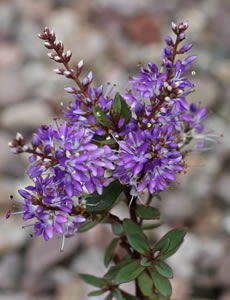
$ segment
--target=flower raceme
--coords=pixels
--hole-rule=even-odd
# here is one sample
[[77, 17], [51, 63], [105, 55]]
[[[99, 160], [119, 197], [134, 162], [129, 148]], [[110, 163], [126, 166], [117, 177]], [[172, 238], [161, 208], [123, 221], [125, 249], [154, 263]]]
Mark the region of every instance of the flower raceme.
[[43, 234], [45, 240], [52, 238], [56, 233], [65, 237], [73, 236], [83, 222], [96, 217], [87, 210], [88, 198], [103, 194], [104, 189], [117, 179], [131, 196], [141, 198], [142, 193], [147, 192], [153, 195], [158, 194], [167, 189], [171, 182], [175, 181], [177, 173], [183, 172], [185, 168], [184, 158], [186, 153], [184, 149], [195, 135], [204, 131], [204, 127], [201, 123], [207, 113], [207, 109], [198, 107], [194, 103], [189, 106], [186, 97], [193, 91], [194, 86], [190, 81], [190, 76], [194, 73], [189, 73], [191, 63], [196, 59], [196, 55], [191, 55], [182, 60], [177, 58], [178, 55], [186, 53], [192, 48], [191, 44], [180, 45], [186, 39], [187, 21], [178, 24], [172, 23], [172, 29], [176, 37], [167, 36], [165, 40], [166, 46], [162, 52], [162, 63], [160, 68], [150, 61], [146, 67], [139, 65], [139, 75], [130, 79], [132, 88], [121, 95], [114, 93], [115, 86], [100, 87], [92, 87], [93, 76], [91, 71], [82, 79], [81, 74], [84, 64], [82, 60], [78, 63], [76, 69], [71, 68], [69, 64], [72, 55], [71, 51], [65, 52], [63, 42], [57, 42], [55, 33], [47, 28], [38, 37], [44, 41], [44, 46], [54, 52], [48, 54], [49, 58], [64, 66], [54, 70], [56, 74], [64, 76], [71, 80], [76, 87], [67, 87], [65, 91], [73, 95], [74, 102], [64, 108], [63, 118], [55, 121], [57, 125], [42, 125], [33, 136], [31, 145], [26, 144], [25, 140], [20, 133], [9, 144], [12, 152], [17, 153], [25, 152], [29, 154], [30, 165], [27, 172], [33, 184], [23, 189], [18, 192], [24, 201], [17, 201], [21, 210], [12, 214], [23, 213], [23, 220], [34, 219], [33, 227], [35, 236]]

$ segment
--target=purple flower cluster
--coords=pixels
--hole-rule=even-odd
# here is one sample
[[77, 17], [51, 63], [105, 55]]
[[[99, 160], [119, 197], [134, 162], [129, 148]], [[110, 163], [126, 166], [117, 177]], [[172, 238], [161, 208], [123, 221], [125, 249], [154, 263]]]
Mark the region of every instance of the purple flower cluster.
[[193, 54], [182, 60], [176, 58], [176, 56], [187, 52], [192, 48], [191, 44], [180, 45], [184, 40], [188, 24], [184, 22], [177, 25], [172, 22], [172, 29], [176, 36], [175, 40], [168, 35], [165, 40], [166, 46], [162, 52], [162, 63], [160, 69], [150, 61], [146, 67], [140, 66], [139, 77], [134, 77], [129, 81], [133, 88], [121, 96], [112, 94], [114, 86], [108, 85], [105, 91], [103, 85], [96, 88], [91, 87], [93, 76], [91, 71], [81, 81], [80, 77], [83, 66], [83, 61], [79, 62], [75, 71], [69, 67], [69, 62], [72, 55], [70, 51], [64, 52], [64, 45], [60, 42], [56, 42], [55, 33], [47, 28], [38, 36], [43, 40], [45, 47], [55, 52], [48, 54], [49, 58], [65, 66], [65, 69], [59, 68], [54, 70], [57, 74], [65, 76], [74, 81], [78, 88], [69, 87], [64, 90], [73, 95], [75, 101], [65, 108], [63, 119], [54, 126], [41, 126], [33, 136], [31, 146], [26, 145], [23, 138], [19, 133], [9, 145], [13, 151], [17, 153], [26, 152], [30, 154], [29, 160], [31, 164], [27, 172], [34, 184], [18, 192], [24, 198], [24, 202], [20, 202], [21, 211], [24, 215], [24, 220], [35, 218], [34, 229], [34, 235], [43, 234], [45, 240], [52, 238], [55, 232], [65, 237], [73, 235], [77, 230], [80, 224], [90, 216], [87, 212], [87, 196], [96, 192], [101, 196], [104, 187], [108, 186], [113, 180], [118, 180], [127, 187], [132, 197], [139, 197], [145, 189], [151, 194], [159, 193], [167, 188], [171, 181], [176, 181], [176, 174], [184, 171], [185, 166], [183, 148], [190, 140], [203, 132], [204, 127], [201, 123], [207, 113], [207, 109], [198, 107], [193, 103], [189, 106], [186, 98], [192, 91], [194, 87], [189, 80], [190, 75], [189, 70], [192, 62], [197, 58]]

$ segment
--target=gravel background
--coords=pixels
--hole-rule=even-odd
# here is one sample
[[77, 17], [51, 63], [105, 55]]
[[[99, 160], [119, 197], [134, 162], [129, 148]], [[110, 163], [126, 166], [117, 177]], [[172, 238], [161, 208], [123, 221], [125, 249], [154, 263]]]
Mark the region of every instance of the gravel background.
[[[55, 30], [56, 34], [73, 53], [73, 66], [82, 58], [85, 62], [85, 69], [94, 71], [95, 84], [110, 82], [117, 84], [117, 89], [123, 92], [127, 85], [128, 76], [137, 74], [137, 61], [146, 62], [152, 60], [159, 64], [164, 37], [168, 32], [171, 21], [189, 20], [188, 41], [195, 45], [191, 53], [200, 55], [193, 66], [197, 74], [193, 79], [197, 91], [190, 96], [190, 101], [194, 100], [208, 106], [210, 113], [205, 122], [207, 127], [224, 136], [206, 152], [195, 153], [188, 158], [188, 174], [179, 178], [173, 190], [166, 191], [160, 204], [166, 224], [151, 237], [153, 241], [160, 236], [168, 229], [176, 225], [185, 224], [190, 229], [185, 242], [177, 254], [168, 261], [175, 270], [175, 276], [172, 281], [175, 299], [186, 300], [188, 296], [221, 300], [230, 300], [230, 130], [230, 107], [229, 103], [230, 91], [230, 0], [115, 0], [0, 0], [0, 198], [0, 300], [85, 300], [90, 289], [78, 279], [78, 272], [90, 272], [100, 276], [104, 273], [103, 260], [103, 250], [112, 237], [108, 227], [99, 227], [83, 235], [67, 240], [64, 253], [60, 253], [60, 240], [54, 239], [47, 243], [38, 238], [29, 238], [30, 229], [20, 229], [24, 222], [15, 216], [5, 221], [5, 214], [11, 204], [8, 199], [10, 194], [16, 194], [17, 189], [26, 185], [28, 180], [25, 175], [27, 164], [26, 157], [13, 155], [9, 152], [7, 144], [19, 130], [28, 140], [39, 125], [52, 122], [53, 117], [58, 115], [60, 102], [71, 102], [71, 97], [63, 91], [63, 87], [68, 86], [68, 80], [51, 72], [57, 66], [47, 58], [46, 51], [37, 35], [46, 25]], [[123, 216], [123, 207], [115, 209]], [[133, 290], [132, 285], [126, 285], [128, 290]], [[95, 296], [95, 300], [104, 299]]]

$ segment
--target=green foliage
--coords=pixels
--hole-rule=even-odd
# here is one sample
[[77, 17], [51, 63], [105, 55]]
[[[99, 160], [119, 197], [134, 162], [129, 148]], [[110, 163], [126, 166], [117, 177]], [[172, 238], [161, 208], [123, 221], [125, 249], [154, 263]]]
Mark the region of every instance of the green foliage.
[[114, 289], [114, 291], [112, 293], [112, 294], [115, 298], [115, 299], [119, 300], [123, 300], [122, 294], [120, 290], [118, 289], [120, 288], [118, 288]]
[[136, 208], [136, 214], [141, 218], [145, 220], [151, 220], [158, 219], [160, 218], [160, 214], [159, 210], [155, 208], [142, 205], [137, 205]]
[[87, 208], [87, 212], [96, 212], [105, 210], [109, 210], [112, 208], [123, 189], [123, 185], [120, 184], [119, 181], [113, 181], [110, 185], [104, 188], [103, 191], [102, 196], [97, 193], [91, 195], [86, 198], [87, 204], [86, 203]]
[[109, 280], [113, 280], [121, 269], [122, 268], [126, 265], [130, 263], [132, 260], [133, 259], [129, 256], [125, 256], [122, 260], [121, 263], [118, 264], [114, 266], [112, 266], [104, 276], [105, 279]]
[[106, 128], [113, 128], [113, 124], [112, 122], [102, 110], [98, 107], [94, 106], [93, 109], [93, 113], [95, 117], [99, 124]]
[[97, 296], [101, 295], [107, 291], [101, 290], [96, 290], [91, 292], [87, 295], [90, 296]]
[[158, 223], [148, 224], [142, 224], [141, 228], [143, 229], [141, 230], [151, 230], [159, 227], [163, 224], [160, 222], [156, 222]]
[[125, 232], [126, 233], [129, 244], [139, 253], [143, 255], [144, 255], [150, 252], [151, 251], [149, 246], [147, 242], [144, 234], [142, 231], [140, 226], [139, 226], [131, 220], [127, 219], [125, 219], [123, 223]]
[[161, 257], [161, 259], [165, 259], [170, 256], [174, 254], [176, 252], [183, 242], [185, 234], [186, 234], [186, 229], [184, 228], [179, 228], [170, 231], [165, 235], [164, 235], [154, 248], [154, 252], [156, 253], [156, 251], [160, 251]]
[[144, 270], [146, 268], [140, 265], [140, 260], [134, 260], [130, 263], [129, 263], [120, 269], [116, 276], [114, 281], [115, 281], [116, 284], [120, 284], [122, 283], [131, 281], [138, 277]]
[[154, 266], [158, 273], [163, 276], [168, 278], [172, 278], [173, 276], [173, 272], [170, 266], [163, 261], [159, 260]]
[[145, 271], [143, 272], [142, 272], [140, 276], [139, 276], [137, 280], [138, 280], [138, 285], [140, 289], [144, 296], [149, 297], [147, 298], [152, 299], [153, 295], [153, 281], [151, 277], [150, 277], [146, 271]]
[[156, 289], [162, 296], [169, 297], [171, 296], [172, 289], [170, 281], [165, 277], [161, 275], [153, 268], [149, 268], [150, 273], [154, 283], [154, 285]]
[[79, 274], [80, 278], [87, 283], [96, 287], [102, 288], [106, 286], [107, 282], [105, 279], [97, 277], [92, 275], [86, 274]]
[[114, 234], [119, 236], [123, 234], [124, 233], [124, 229], [122, 224], [120, 223], [113, 223], [112, 226], [112, 230]]
[[130, 120], [131, 116], [131, 112], [126, 101], [123, 99], [119, 93], [118, 92], [115, 96], [113, 106], [112, 104], [111, 110], [110, 112], [113, 119], [116, 123], [120, 122], [118, 121], [124, 119], [125, 121], [123, 126], [125, 126]]
[[143, 257], [140, 262], [141, 265], [144, 266], [149, 266], [153, 263], [148, 259], [150, 258], [144, 257]]
[[119, 238], [115, 238], [115, 240], [114, 238], [108, 246], [105, 252], [104, 259], [104, 263], [106, 267], [108, 266], [112, 258], [112, 255], [116, 247], [118, 242], [119, 242]]

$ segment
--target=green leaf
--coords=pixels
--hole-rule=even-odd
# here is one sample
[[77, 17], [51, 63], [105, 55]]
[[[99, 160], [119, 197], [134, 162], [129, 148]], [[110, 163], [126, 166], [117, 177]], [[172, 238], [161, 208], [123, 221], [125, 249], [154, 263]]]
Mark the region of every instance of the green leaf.
[[149, 258], [145, 257], [143, 257], [140, 262], [141, 265], [144, 266], [149, 266], [153, 263], [150, 261], [149, 262]]
[[106, 137], [105, 135], [104, 137], [102, 136], [94, 135], [93, 139], [92, 141], [97, 144], [100, 145], [109, 145], [116, 144], [116, 141], [112, 138], [109, 136]]
[[124, 233], [124, 229], [121, 223], [113, 223], [112, 226], [112, 230], [114, 234], [119, 236], [123, 234]]
[[155, 287], [160, 294], [165, 297], [170, 297], [171, 295], [172, 289], [170, 281], [165, 277], [161, 275], [155, 270], [151, 268], [149, 268], [150, 273], [153, 280], [154, 284]]
[[107, 210], [111, 209], [115, 203], [118, 197], [121, 193], [123, 189], [123, 185], [120, 184], [119, 181], [113, 181], [110, 185], [104, 188], [103, 191], [102, 195], [100, 195], [96, 193], [87, 197], [86, 200], [87, 212], [91, 212]]
[[90, 296], [96, 296], [101, 295], [107, 291], [101, 290], [96, 290], [91, 292], [87, 295]]
[[92, 221], [85, 223], [82, 225], [78, 227], [78, 233], [82, 233], [87, 231], [96, 226], [100, 221], [95, 220], [93, 221]]
[[113, 117], [115, 120], [119, 120], [120, 115], [122, 106], [121, 103], [121, 98], [119, 94], [120, 93], [116, 93], [114, 100], [114, 102], [111, 108], [111, 113]]
[[115, 248], [116, 248], [118, 241], [119, 243], [119, 238], [114, 238], [116, 239], [113, 239], [107, 248], [105, 252], [104, 259], [104, 263], [106, 267], [108, 266], [111, 260], [112, 256], [113, 253]]
[[[176, 252], [183, 242], [185, 234], [186, 234], [186, 229], [184, 228], [180, 228], [169, 231], [166, 235], [165, 234], [162, 238], [157, 244], [162, 243], [166, 240], [169, 240], [169, 244], [167, 250], [161, 251], [161, 259], [165, 259], [170, 256], [174, 254]], [[156, 247], [155, 246], [154, 251], [156, 251]], [[160, 250], [159, 248], [158, 250]]]
[[170, 266], [164, 262], [160, 260], [154, 265], [154, 266], [156, 270], [157, 270], [159, 274], [163, 276], [168, 278], [172, 278], [173, 276], [173, 272]]
[[131, 112], [129, 107], [127, 103], [124, 98], [123, 99], [120, 95], [121, 107], [120, 120], [123, 119], [125, 119], [125, 121], [124, 125], [128, 124], [128, 123], [130, 120], [131, 116]]
[[144, 255], [150, 252], [151, 251], [149, 246], [143, 233], [140, 227], [135, 223], [131, 220], [127, 219], [125, 219], [123, 223], [124, 229], [127, 236], [128, 241], [131, 246], [138, 252], [143, 255]]
[[120, 292], [119, 288], [117, 288], [113, 291], [112, 295], [116, 298], [114, 299], [121, 300], [123, 299], [121, 291]]
[[105, 300], [113, 300], [113, 294], [111, 292], [110, 294], [106, 296]]
[[143, 205], [139, 205], [137, 206], [136, 207], [136, 212], [139, 217], [143, 219], [148, 220], [159, 219], [160, 217], [160, 213], [158, 209], [152, 207], [148, 207]]
[[122, 293], [123, 295], [124, 300], [141, 300], [136, 297], [125, 292]]
[[106, 281], [103, 279], [92, 275], [86, 274], [79, 274], [80, 278], [87, 283], [96, 287], [100, 287], [101, 288], [105, 286], [106, 285]]
[[153, 250], [154, 254], [156, 255], [158, 251], [160, 252], [161, 256], [166, 253], [169, 247], [170, 241], [170, 239], [168, 238], [163, 238], [159, 240], [155, 246]]
[[141, 230], [151, 230], [159, 227], [163, 224], [160, 222], [152, 224], [142, 224], [141, 228], [143, 229]]
[[138, 260], [136, 260], [134, 261], [123, 267], [122, 267], [118, 273], [115, 278], [115, 283], [118, 284], [131, 281], [138, 277], [144, 270], [145, 268], [142, 266], [140, 266], [140, 261]]
[[126, 265], [133, 261], [131, 257], [130, 256], [126, 256], [122, 259], [121, 263], [118, 264], [114, 266], [112, 266], [104, 276], [105, 279], [109, 280], [113, 280], [121, 269], [122, 268]]
[[143, 271], [139, 277], [138, 276], [137, 282], [138, 280], [138, 285], [140, 289], [144, 296], [148, 296], [151, 300], [151, 296], [153, 296], [153, 281], [150, 277], [146, 271]]
[[103, 126], [104, 127], [109, 128], [113, 128], [113, 124], [112, 122], [102, 110], [98, 107], [94, 106], [93, 109], [93, 113], [95, 117], [99, 124]]

